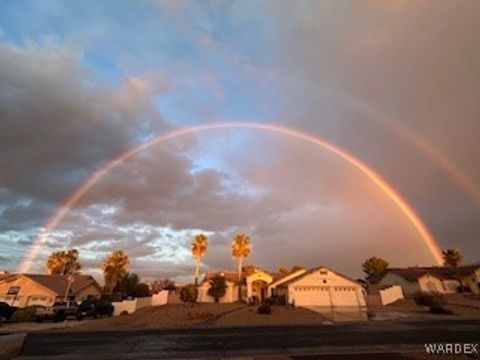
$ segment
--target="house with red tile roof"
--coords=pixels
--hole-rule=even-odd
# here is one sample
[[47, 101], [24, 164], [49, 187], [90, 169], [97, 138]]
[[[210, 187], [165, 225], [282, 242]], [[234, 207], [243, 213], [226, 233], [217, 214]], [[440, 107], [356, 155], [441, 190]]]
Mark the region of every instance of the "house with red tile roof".
[[240, 279], [235, 272], [208, 272], [198, 288], [199, 292], [198, 302], [214, 302], [213, 298], [208, 295], [211, 280], [217, 275], [223, 276], [227, 284], [227, 291], [219, 302], [237, 302], [240, 290], [241, 301], [254, 302], [261, 302], [268, 297], [275, 296], [284, 297], [286, 302], [295, 306], [360, 307], [365, 306], [365, 293], [362, 285], [344, 275], [322, 266], [308, 270], [302, 269], [285, 274], [274, 274], [260, 269], [256, 269], [249, 273], [242, 272]]

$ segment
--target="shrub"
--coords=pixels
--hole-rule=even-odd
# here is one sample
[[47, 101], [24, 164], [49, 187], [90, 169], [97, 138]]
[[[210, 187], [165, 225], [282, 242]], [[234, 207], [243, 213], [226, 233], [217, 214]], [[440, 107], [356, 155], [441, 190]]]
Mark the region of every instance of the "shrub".
[[226, 281], [223, 275], [218, 274], [210, 280], [210, 287], [208, 290], [208, 295], [214, 298], [215, 302], [218, 303], [220, 298], [221, 298], [225, 295], [227, 287]]
[[193, 284], [188, 284], [183, 287], [180, 292], [180, 298], [183, 302], [188, 303], [192, 303], [196, 302], [198, 296], [198, 292], [197, 287]]
[[144, 283], [140, 283], [136, 285], [135, 290], [135, 296], [138, 297], [147, 297], [151, 295], [149, 285]]
[[263, 300], [263, 304], [265, 304], [271, 307], [272, 306], [275, 304], [275, 299], [272, 297], [268, 297], [270, 298], [267, 298]]
[[442, 294], [434, 292], [418, 292], [414, 294], [413, 298], [416, 304], [420, 306], [433, 307], [438, 307], [436, 308], [442, 307], [446, 304], [445, 298]]
[[456, 290], [457, 290], [458, 293], [469, 293], [471, 292], [471, 288], [469, 286], [465, 285], [462, 285], [458, 286]]
[[36, 306], [29, 306], [29, 307], [21, 308], [17, 309], [12, 315], [10, 319], [11, 321], [16, 322], [23, 322], [34, 321], [35, 319]]
[[453, 311], [449, 309], [446, 309], [442, 306], [431, 306], [430, 308], [430, 312], [433, 314], [439, 314], [452, 315], [453, 313]]
[[260, 305], [257, 309], [257, 313], [260, 314], [271, 314], [271, 306], [268, 306], [270, 305], [263, 303], [265, 304]]

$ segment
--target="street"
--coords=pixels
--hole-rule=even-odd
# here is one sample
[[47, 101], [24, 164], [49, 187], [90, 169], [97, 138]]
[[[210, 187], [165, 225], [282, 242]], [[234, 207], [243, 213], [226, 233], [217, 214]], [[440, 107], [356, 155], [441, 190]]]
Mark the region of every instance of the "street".
[[32, 356], [51, 359], [55, 355], [65, 355], [58, 358], [67, 359], [127, 359], [214, 358], [249, 356], [268, 354], [286, 354], [293, 357], [314, 354], [362, 353], [366, 352], [391, 354], [380, 358], [396, 358], [403, 350], [424, 352], [424, 343], [480, 343], [480, 320], [455, 320], [454, 321], [404, 322], [373, 322], [358, 324], [337, 324], [318, 326], [290, 326], [223, 328], [191, 328], [187, 329], [83, 332], [46, 332], [28, 333], [21, 356], [24, 360]]

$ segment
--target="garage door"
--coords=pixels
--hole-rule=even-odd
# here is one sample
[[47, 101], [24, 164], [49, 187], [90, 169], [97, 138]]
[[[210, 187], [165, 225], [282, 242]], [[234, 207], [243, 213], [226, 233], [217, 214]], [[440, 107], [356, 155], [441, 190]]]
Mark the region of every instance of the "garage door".
[[295, 306], [331, 306], [330, 299], [329, 291], [328, 287], [295, 287], [294, 292]]
[[350, 306], [354, 307], [359, 306], [358, 302], [355, 288], [345, 287], [332, 287], [332, 301], [334, 306]]

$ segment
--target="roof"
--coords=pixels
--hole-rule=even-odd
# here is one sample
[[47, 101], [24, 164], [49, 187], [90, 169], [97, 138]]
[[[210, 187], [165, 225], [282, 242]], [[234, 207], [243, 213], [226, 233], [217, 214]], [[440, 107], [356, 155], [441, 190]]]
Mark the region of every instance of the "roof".
[[345, 275], [331, 269], [331, 268], [324, 266], [320, 266], [310, 269], [303, 273], [279, 285], [279, 287], [287, 287], [291, 284], [321, 269], [325, 269], [333, 273], [350, 281], [360, 286], [363, 286], [359, 282]]
[[305, 272], [308, 270], [304, 269], [298, 269], [298, 270], [287, 272], [289, 273], [277, 273], [273, 274], [273, 279], [272, 283], [269, 284], [269, 286], [278, 286], [285, 282], [290, 280], [291, 279], [285, 280], [285, 279], [294, 274], [297, 273], [299, 273], [298, 275], [302, 275], [298, 272], [302, 272], [302, 274]]
[[[13, 280], [14, 277], [23, 276], [31, 280], [53, 292], [59, 295], [63, 295], [66, 293], [68, 285], [68, 275], [59, 275], [37, 274], [9, 274], [14, 275], [9, 278], [0, 278], [0, 280]], [[90, 275], [73, 275], [73, 281], [71, 285], [71, 291], [74, 295], [89, 285], [94, 285], [97, 289], [101, 289], [99, 285], [94, 278]]]
[[244, 281], [245, 277], [245, 273], [244, 275], [243, 271], [239, 280], [238, 273], [239, 272], [235, 272], [229, 271], [231, 272], [225, 271], [210, 271], [205, 274], [203, 281], [201, 282], [203, 283], [208, 282], [218, 275], [222, 275], [225, 279], [227, 282], [238, 283]]
[[410, 282], [413, 282], [426, 275], [433, 276], [443, 280], [454, 279], [459, 276], [468, 276], [473, 274], [476, 270], [480, 268], [480, 265], [469, 265], [465, 266], [462, 266], [456, 269], [451, 267], [419, 267], [397, 268], [388, 268], [382, 275], [369, 277], [369, 282], [372, 284], [378, 283], [387, 273], [392, 273], [397, 275], [401, 277]]

